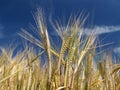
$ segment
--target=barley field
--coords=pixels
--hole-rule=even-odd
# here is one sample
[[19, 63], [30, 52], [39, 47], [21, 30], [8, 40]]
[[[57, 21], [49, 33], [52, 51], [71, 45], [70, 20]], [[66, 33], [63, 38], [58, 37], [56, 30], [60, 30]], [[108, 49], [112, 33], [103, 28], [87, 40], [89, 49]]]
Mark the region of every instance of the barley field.
[[[62, 24], [56, 21], [51, 23], [61, 40], [61, 42], [60, 47], [54, 47], [53, 43], [57, 41], [51, 41], [50, 36], [48, 32], [49, 29], [46, 24], [46, 19], [44, 14], [42, 10], [38, 9], [34, 16], [36, 27], [35, 32], [37, 32], [39, 38], [37, 38], [30, 33], [23, 29], [18, 35], [41, 49], [41, 51], [40, 52], [36, 54], [36, 49], [27, 45], [25, 46], [24, 50], [20, 51], [13, 57], [12, 58], [14, 50], [14, 49], [9, 48], [9, 50], [1, 48], [0, 61], [0, 90], [120, 90], [120, 74], [119, 72], [120, 68], [120, 64], [116, 63], [113, 63], [112, 56], [108, 55], [104, 55], [104, 53], [99, 53], [96, 49], [103, 46], [105, 45], [98, 45], [97, 42], [97, 35], [93, 32], [90, 33], [92, 34], [87, 35], [83, 33], [83, 30], [84, 24], [87, 18], [84, 14], [80, 14], [77, 18], [77, 16], [71, 16], [67, 24], [63, 29]], [[43, 55], [47, 56], [44, 64], [45, 65], [41, 64], [43, 58], [40, 57]], [[57, 51], [57, 48], [61, 48], [59, 49]]]

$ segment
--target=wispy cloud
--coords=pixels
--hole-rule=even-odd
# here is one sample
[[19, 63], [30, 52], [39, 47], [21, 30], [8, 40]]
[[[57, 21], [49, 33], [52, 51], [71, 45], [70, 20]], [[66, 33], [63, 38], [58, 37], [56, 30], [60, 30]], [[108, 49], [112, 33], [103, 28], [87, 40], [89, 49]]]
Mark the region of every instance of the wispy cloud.
[[120, 54], [120, 47], [118, 47], [114, 49], [113, 52], [117, 54]]
[[[109, 33], [120, 31], [120, 26], [95, 26], [92, 28], [82, 28], [83, 32], [83, 34], [85, 34], [90, 35], [93, 31], [95, 35], [96, 33], [97, 35]], [[53, 35], [55, 36], [58, 35], [54, 32], [50, 32], [52, 36]]]
[[84, 28], [83, 31], [84, 33], [89, 35], [90, 33], [94, 32], [94, 33], [99, 35], [100, 34], [110, 33], [113, 32], [120, 31], [120, 26], [96, 26], [93, 28]]

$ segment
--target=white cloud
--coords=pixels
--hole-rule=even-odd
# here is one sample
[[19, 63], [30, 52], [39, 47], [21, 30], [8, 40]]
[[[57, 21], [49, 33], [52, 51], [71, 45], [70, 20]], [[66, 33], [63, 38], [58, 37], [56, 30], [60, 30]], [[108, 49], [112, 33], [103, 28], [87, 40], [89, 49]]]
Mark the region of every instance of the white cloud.
[[120, 47], [118, 47], [114, 49], [113, 52], [117, 54], [120, 54]]
[[93, 28], [87, 28], [83, 29], [83, 31], [84, 33], [89, 35], [92, 31], [93, 32], [96, 34], [102, 34], [109, 33], [113, 32], [120, 31], [120, 26], [96, 26]]
[[[109, 33], [120, 31], [120, 26], [95, 26], [92, 28], [83, 28], [82, 31], [83, 29], [83, 34], [85, 34], [90, 35], [93, 31], [95, 35], [96, 33], [97, 35]], [[56, 36], [57, 34], [53, 31], [54, 32], [50, 32], [50, 34]]]

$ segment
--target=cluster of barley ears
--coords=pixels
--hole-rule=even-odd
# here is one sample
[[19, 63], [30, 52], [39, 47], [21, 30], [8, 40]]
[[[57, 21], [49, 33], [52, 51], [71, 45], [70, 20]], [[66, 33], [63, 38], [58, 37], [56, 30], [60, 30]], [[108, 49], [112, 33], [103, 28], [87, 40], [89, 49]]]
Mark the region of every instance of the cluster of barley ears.
[[[37, 28], [36, 31], [39, 37], [39, 39], [23, 29], [21, 33], [18, 34], [22, 37], [27, 40], [36, 45], [43, 50], [37, 54], [35, 53], [35, 49], [31, 47], [27, 47], [22, 51], [17, 54], [13, 57], [13, 54], [14, 50], [8, 50], [2, 49], [2, 52], [0, 56], [0, 90], [120, 90], [120, 73], [119, 75], [120, 65], [118, 64], [113, 64], [112, 61], [112, 57], [108, 56], [104, 58], [100, 57], [105, 60], [97, 60], [100, 59], [101, 58], [96, 58], [98, 54], [97, 55], [96, 48], [96, 36], [94, 32], [88, 35], [83, 34], [83, 26], [86, 19], [82, 14], [78, 17], [71, 17], [66, 26], [66, 27], [63, 28], [59, 22], [52, 23], [53, 26], [62, 41], [62, 43], [59, 51], [54, 48], [51, 43], [50, 37], [48, 32], [49, 28], [47, 28], [44, 15], [41, 9], [38, 9], [37, 13], [35, 15], [35, 20]], [[42, 54], [45, 54], [46, 56], [45, 64], [43, 65], [40, 64], [43, 58], [40, 58]], [[96, 63], [96, 60], [100, 61]]]

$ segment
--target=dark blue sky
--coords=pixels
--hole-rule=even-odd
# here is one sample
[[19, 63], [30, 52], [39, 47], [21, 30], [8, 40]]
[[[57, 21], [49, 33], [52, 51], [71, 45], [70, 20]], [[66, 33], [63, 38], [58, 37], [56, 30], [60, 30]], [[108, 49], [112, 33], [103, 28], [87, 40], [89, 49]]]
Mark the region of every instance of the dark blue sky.
[[[34, 24], [33, 16], [32, 15], [35, 10], [36, 12], [36, 8], [39, 7], [43, 8], [45, 12], [46, 17], [49, 18], [52, 14], [53, 19], [59, 19], [63, 20], [64, 16], [66, 19], [67, 20], [69, 16], [73, 13], [81, 12], [83, 9], [87, 12], [85, 13], [89, 13], [89, 16], [87, 21], [87, 25], [92, 25], [96, 27], [93, 29], [97, 29], [98, 30], [98, 34], [100, 34], [100, 38], [106, 37], [103, 42], [105, 43], [108, 42], [113, 42], [117, 43], [113, 46], [114, 49], [119, 48], [120, 44], [119, 46], [120, 38], [119, 40], [120, 32], [120, 0], [0, 0], [0, 46], [3, 47], [14, 40], [18, 41], [19, 39], [17, 33], [21, 31], [20, 30], [21, 28], [25, 28], [28, 29], [30, 23]], [[102, 34], [101, 32], [102, 30]], [[107, 34], [106, 32], [107, 30]], [[49, 24], [48, 25], [49, 27]]]

